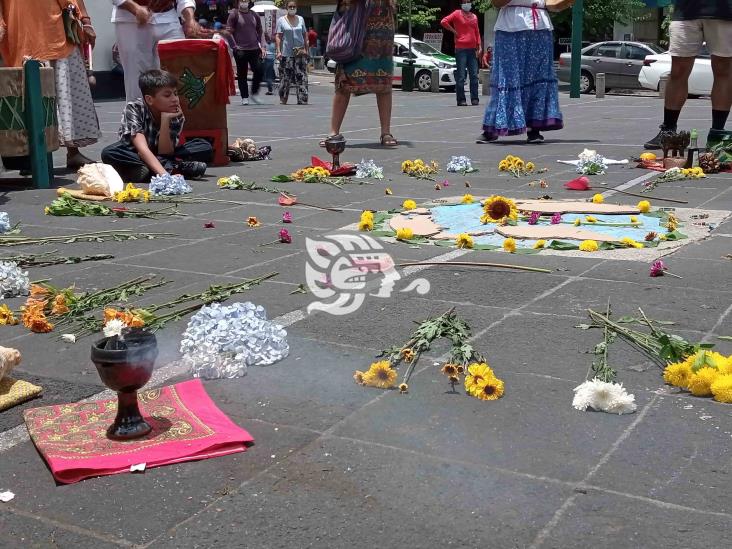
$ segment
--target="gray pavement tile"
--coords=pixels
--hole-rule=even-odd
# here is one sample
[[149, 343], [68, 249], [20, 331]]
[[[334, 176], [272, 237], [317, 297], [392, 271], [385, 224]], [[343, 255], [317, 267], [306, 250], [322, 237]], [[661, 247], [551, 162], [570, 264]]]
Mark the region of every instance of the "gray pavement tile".
[[123, 474], [94, 478], [70, 485], [56, 485], [44, 462], [32, 444], [25, 443], [5, 453], [3, 457], [3, 485], [17, 494], [13, 503], [16, 508], [61, 522], [75, 525], [111, 536], [122, 537], [136, 543], [146, 543], [202, 509], [209, 503], [234, 490], [240, 485], [314, 440], [316, 434], [283, 426], [276, 430], [270, 425], [257, 422], [240, 423], [255, 438], [255, 444], [245, 452], [217, 458], [150, 469], [143, 474]]
[[[572, 482], [583, 478], [633, 420], [633, 416], [618, 416], [600, 413], [581, 413], [571, 407], [574, 383], [565, 381], [511, 373], [510, 359], [488, 347], [484, 351], [497, 376], [505, 382], [505, 394], [500, 400], [493, 402], [482, 401], [465, 395], [463, 386], [458, 386], [458, 394], [451, 393], [449, 385], [437, 366], [431, 366], [410, 379], [408, 396], [394, 391], [337, 426], [332, 434], [365, 440], [427, 454]], [[635, 394], [640, 407], [648, 401], [648, 395]], [[378, 394], [379, 390], [363, 388], [367, 391]]]
[[711, 264], [703, 263], [707, 269], [712, 269], [717, 273], [721, 274], [730, 267], [723, 256], [732, 253], [732, 239], [719, 235], [713, 233], [711, 237], [701, 241], [691, 243], [681, 248], [670, 257], [669, 260], [673, 257], [708, 260], [720, 260], [715, 264]]
[[[327, 347], [318, 342], [291, 335], [287, 338], [291, 349], [289, 357], [271, 366], [250, 368], [244, 378], [208, 381], [205, 388], [223, 410], [243, 423], [248, 419], [257, 419], [269, 422], [323, 431], [357, 410], [375, 396], [371, 392], [365, 391], [352, 380], [353, 372], [368, 365], [373, 359], [368, 350], [355, 347]], [[298, 381], [294, 383], [282, 382], [288, 379]]]
[[671, 320], [677, 322], [679, 328], [700, 331], [710, 330], [729, 306], [729, 301], [718, 293], [710, 290], [703, 291], [689, 288], [682, 292], [675, 288], [668, 287], [650, 278], [648, 283], [630, 283], [595, 280], [573, 280], [552, 294], [531, 304], [527, 310], [584, 316], [586, 308], [604, 311], [609, 297], [617, 314], [629, 314], [640, 306], [650, 317], [661, 320]]
[[0, 433], [24, 423], [23, 411], [33, 408], [78, 401], [91, 395], [99, 392], [101, 383], [95, 384], [92, 378], [89, 383], [82, 384], [72, 383], [63, 380], [50, 377], [43, 377], [29, 374], [22, 368], [16, 368], [11, 375], [17, 379], [21, 379], [42, 387], [43, 391], [40, 397], [0, 412]]
[[[243, 539], [244, 546], [266, 549], [293, 547], [372, 547], [377, 536], [387, 545], [420, 548], [444, 546], [469, 547], [525, 547], [565, 496], [569, 489], [540, 481], [516, 477], [445, 459], [435, 459], [383, 447], [330, 438], [312, 445], [207, 510], [199, 516], [156, 541], [158, 547], [207, 547], [226, 544], [235, 538]], [[533, 505], [540, 499], [542, 506]]]
[[693, 549], [702, 549], [726, 544], [723, 532], [727, 531], [732, 524], [732, 517], [706, 515], [675, 508], [666, 508], [620, 496], [591, 491], [584, 495], [579, 495], [572, 506], [568, 508], [557, 525], [540, 545], [540, 549], [583, 549], [589, 546], [599, 549], [609, 549], [619, 547], [642, 547], [646, 549], [664, 549], [682, 547]]
[[686, 398], [670, 397], [662, 398], [651, 408], [645, 418], [591, 480], [592, 485], [712, 512], [727, 513], [732, 519], [732, 508], [728, 496], [730, 485], [729, 472], [725, 466], [732, 430], [732, 411], [728, 405], [718, 403], [710, 399], [698, 398], [687, 394]]
[[11, 511], [0, 509], [0, 529], [3, 533], [3, 549], [18, 549], [58, 547], [72, 547], [80, 549], [107, 549], [120, 547], [120, 544], [107, 540], [105, 536], [96, 536], [92, 533], [87, 534], [75, 528], [66, 529], [64, 526], [37, 519], [23, 514], [16, 514]]

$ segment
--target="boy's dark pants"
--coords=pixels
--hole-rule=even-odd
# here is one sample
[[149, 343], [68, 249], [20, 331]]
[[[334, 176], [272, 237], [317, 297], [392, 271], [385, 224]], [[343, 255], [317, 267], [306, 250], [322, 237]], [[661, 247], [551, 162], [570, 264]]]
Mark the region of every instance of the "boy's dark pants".
[[[163, 167], [169, 172], [173, 170], [178, 162], [195, 161], [209, 163], [213, 160], [213, 148], [209, 142], [200, 138], [195, 138], [187, 141], [183, 144], [176, 147], [172, 155], [156, 155]], [[104, 148], [101, 154], [101, 159], [103, 163], [111, 165], [125, 178], [123, 174], [137, 173], [146, 166], [134, 147], [125, 141], [119, 141]]]

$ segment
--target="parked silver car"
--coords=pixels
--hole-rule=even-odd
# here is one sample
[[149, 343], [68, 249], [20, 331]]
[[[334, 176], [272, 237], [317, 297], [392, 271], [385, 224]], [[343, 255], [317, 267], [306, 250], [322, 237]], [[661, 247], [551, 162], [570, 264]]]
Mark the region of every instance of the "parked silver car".
[[[616, 41], [607, 41], [593, 44], [582, 49], [580, 87], [581, 93], [591, 93], [595, 88], [596, 73], [605, 73], [606, 91], [612, 88], [631, 89], [641, 87], [638, 80], [638, 76], [642, 68], [646, 56], [663, 53], [663, 49], [656, 45], [638, 42]], [[564, 53], [560, 55], [557, 77], [560, 81], [569, 82], [571, 70], [571, 53]]]

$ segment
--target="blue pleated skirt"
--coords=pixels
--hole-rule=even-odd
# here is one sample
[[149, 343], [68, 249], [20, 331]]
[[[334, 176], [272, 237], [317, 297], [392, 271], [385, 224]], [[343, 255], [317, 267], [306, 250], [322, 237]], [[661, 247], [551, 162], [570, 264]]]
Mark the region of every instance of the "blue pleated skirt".
[[528, 30], [517, 32], [496, 31], [493, 68], [491, 82], [491, 98], [485, 112], [483, 124], [483, 133], [487, 137], [524, 134], [529, 128], [545, 131], [562, 129], [563, 124], [558, 95], [558, 83], [553, 66], [553, 36], [550, 30]]

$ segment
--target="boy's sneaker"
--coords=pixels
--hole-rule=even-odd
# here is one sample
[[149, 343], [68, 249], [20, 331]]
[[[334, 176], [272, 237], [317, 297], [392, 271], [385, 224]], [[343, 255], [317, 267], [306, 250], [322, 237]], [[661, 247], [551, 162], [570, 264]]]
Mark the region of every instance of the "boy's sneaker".
[[129, 182], [138, 183], [150, 181], [151, 176], [151, 172], [144, 164], [139, 166], [123, 167], [117, 168], [117, 171], [121, 178], [125, 183]]
[[175, 164], [173, 172], [183, 175], [184, 178], [189, 179], [189, 178], [194, 179], [203, 176], [207, 168], [207, 163], [195, 161], [183, 161]]
[[249, 99], [247, 98], [242, 98], [241, 101], [241, 105], [249, 105]]
[[266, 94], [267, 95], [271, 96], [272, 94], [273, 96], [273, 92], [271, 91], [267, 91]]
[[[663, 133], [671, 130], [663, 124], [659, 126], [660, 130], [658, 134], [655, 137], [644, 144], [644, 148], [647, 150], [662, 150], [662, 145], [661, 140]], [[670, 131], [675, 131], [675, 127], [674, 129]]]

